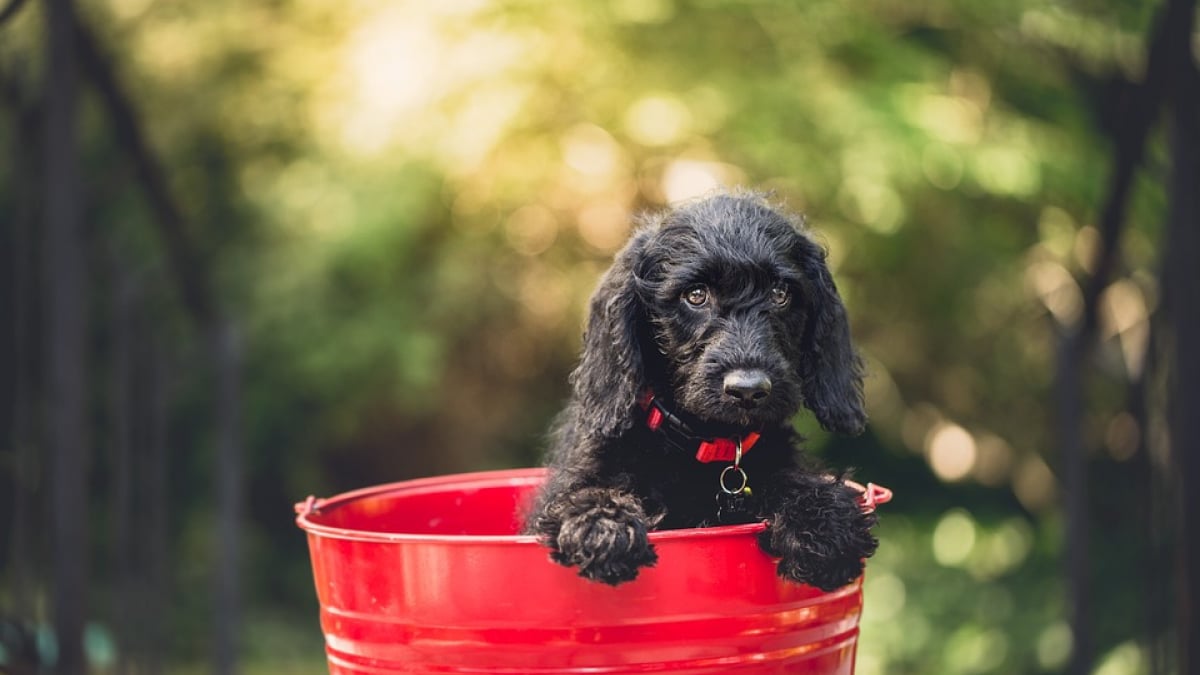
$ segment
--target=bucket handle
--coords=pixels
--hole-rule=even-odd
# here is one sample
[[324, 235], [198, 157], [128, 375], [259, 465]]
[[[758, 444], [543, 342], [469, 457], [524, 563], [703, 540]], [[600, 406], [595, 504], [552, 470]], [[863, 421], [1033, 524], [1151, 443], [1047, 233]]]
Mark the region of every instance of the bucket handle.
[[294, 506], [295, 511], [298, 516], [306, 517], [315, 512], [318, 512], [325, 501], [312, 495], [309, 495], [303, 502], [297, 502]]
[[858, 500], [861, 507], [864, 513], [870, 513], [875, 511], [877, 505], [891, 501], [893, 494], [891, 490], [887, 488], [873, 483], [869, 483], [865, 486], [853, 481], [845, 480], [845, 484], [861, 493]]

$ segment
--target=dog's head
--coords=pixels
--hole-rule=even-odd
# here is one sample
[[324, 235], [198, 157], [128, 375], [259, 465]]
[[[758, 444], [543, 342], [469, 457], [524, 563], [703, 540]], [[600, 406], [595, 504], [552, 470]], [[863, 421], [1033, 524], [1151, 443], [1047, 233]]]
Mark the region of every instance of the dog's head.
[[801, 223], [755, 195], [718, 195], [648, 218], [618, 255], [592, 298], [582, 361], [572, 377], [576, 398], [596, 433], [609, 437], [627, 430], [633, 423], [632, 411], [640, 395], [649, 387], [691, 417], [711, 424], [758, 428], [783, 422], [807, 406], [826, 430], [858, 434], [865, 424], [862, 396], [862, 363], [851, 344], [846, 314], [825, 262], [825, 251], [805, 234]]

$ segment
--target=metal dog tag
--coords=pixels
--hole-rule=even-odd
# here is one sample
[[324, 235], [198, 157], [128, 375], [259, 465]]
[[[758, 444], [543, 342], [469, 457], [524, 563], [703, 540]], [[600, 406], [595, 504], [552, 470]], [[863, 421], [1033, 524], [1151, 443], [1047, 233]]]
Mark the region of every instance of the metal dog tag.
[[737, 493], [718, 492], [716, 496], [717, 506], [717, 521], [723, 525], [744, 523], [753, 520], [753, 514], [749, 490]]
[[740, 439], [736, 445], [734, 463], [726, 467], [719, 476], [719, 490], [716, 495], [717, 507], [717, 520], [722, 524], [732, 524], [749, 522], [752, 511], [750, 502], [751, 491], [748, 484], [748, 476], [739, 464], [744, 450]]

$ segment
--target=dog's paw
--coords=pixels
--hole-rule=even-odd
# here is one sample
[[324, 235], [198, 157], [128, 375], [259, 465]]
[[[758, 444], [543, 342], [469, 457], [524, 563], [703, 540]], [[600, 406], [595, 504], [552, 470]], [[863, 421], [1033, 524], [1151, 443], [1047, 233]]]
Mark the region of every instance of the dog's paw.
[[612, 585], [636, 579], [640, 568], [654, 565], [657, 561], [657, 555], [648, 539], [648, 527], [640, 505], [634, 497], [598, 490], [586, 490], [572, 497], [570, 513], [566, 514], [551, 543], [551, 558], [561, 565], [578, 567], [580, 576]]
[[845, 494], [843, 485], [831, 484], [830, 489], [816, 499], [811, 494], [790, 504], [791, 508], [775, 517], [766, 531], [760, 535], [759, 544], [764, 551], [779, 558], [777, 570], [781, 577], [795, 582], [807, 584], [828, 592], [842, 587], [852, 582], [862, 574], [866, 558], [873, 554], [878, 543], [870, 531], [876, 520], [874, 514], [863, 513], [851, 493]]
[[567, 566], [577, 566], [581, 577], [613, 585], [635, 579], [641, 567], [654, 565], [657, 561], [657, 554], [649, 543], [643, 525], [635, 521], [598, 516], [577, 518], [565, 523], [557, 541], [557, 545], [551, 556], [554, 561]]
[[827, 592], [843, 587], [857, 579], [863, 573], [864, 563], [863, 558], [826, 553], [814, 553], [810, 545], [797, 546], [791, 550], [783, 552], [777, 566], [779, 576], [794, 582], [810, 585]]

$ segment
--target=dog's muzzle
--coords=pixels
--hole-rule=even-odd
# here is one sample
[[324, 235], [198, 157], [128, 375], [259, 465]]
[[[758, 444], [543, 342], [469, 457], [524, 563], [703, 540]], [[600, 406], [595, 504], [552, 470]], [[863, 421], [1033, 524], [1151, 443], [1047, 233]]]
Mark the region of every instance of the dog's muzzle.
[[725, 375], [723, 381], [723, 389], [724, 395], [740, 406], [748, 409], [756, 407], [764, 403], [771, 394], [772, 384], [770, 377], [763, 370], [753, 369], [735, 369]]

